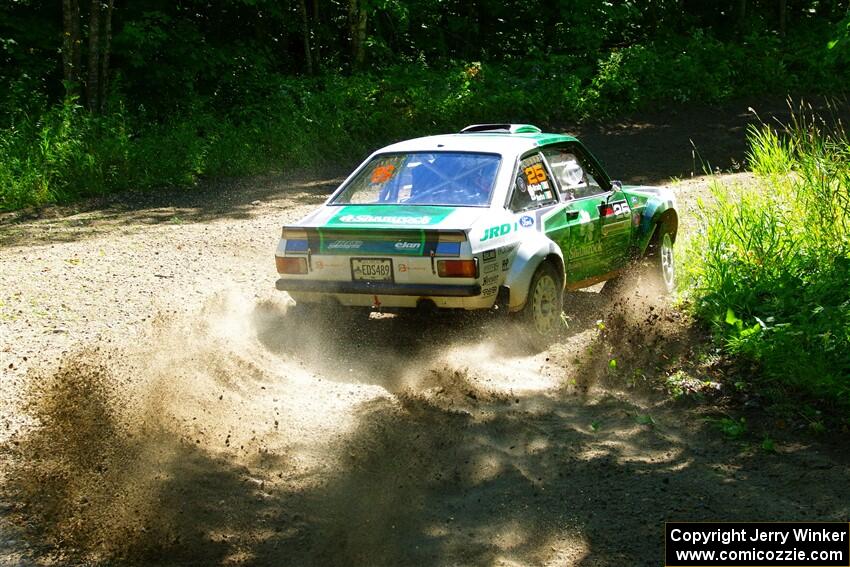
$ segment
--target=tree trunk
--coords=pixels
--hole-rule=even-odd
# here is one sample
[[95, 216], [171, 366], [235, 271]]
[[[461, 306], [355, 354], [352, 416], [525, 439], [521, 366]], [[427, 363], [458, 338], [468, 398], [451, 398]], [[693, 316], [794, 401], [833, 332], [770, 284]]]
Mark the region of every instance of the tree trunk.
[[358, 38], [357, 30], [358, 10], [358, 0], [349, 0], [348, 11], [349, 36], [351, 48], [351, 52], [352, 70], [356, 65], [356, 57], [358, 50], [357, 40]]
[[321, 68], [321, 53], [320, 55], [321, 44], [320, 29], [321, 31], [320, 20], [319, 0], [312, 0], [312, 9], [313, 7], [312, 22], [313, 60], [316, 72], [320, 72]]
[[99, 100], [100, 56], [100, 27], [101, 5], [100, 0], [92, 0], [89, 22], [88, 55], [88, 79], [86, 84], [86, 88], [88, 107], [90, 111], [95, 112], [100, 109]]
[[72, 34], [72, 7], [71, 9], [72, 0], [63, 0], [62, 4], [63, 18], [62, 58], [63, 62], [63, 79], [66, 81], [71, 81], [73, 70], [72, 54], [74, 49]]
[[365, 62], [365, 48], [367, 32], [367, 11], [362, 0], [359, 3], [359, 15], [357, 23], [357, 37], [355, 53], [355, 67], [358, 69], [362, 69]]
[[739, 5], [738, 16], [739, 26], [743, 27], [744, 23], [746, 19], [747, 11], [747, 0], [739, 0]]
[[313, 75], [312, 53], [310, 43], [310, 29], [306, 4], [306, 0], [299, 0], [299, 7], [302, 23], [302, 32], [303, 38], [306, 69], [308, 75]]
[[112, 31], [112, 17], [114, 6], [114, 0], [107, 0], [107, 6], [104, 18], [104, 24], [103, 36], [104, 36], [100, 74], [99, 105], [99, 110], [102, 111], [107, 97], [109, 85], [109, 68], [111, 51]]
[[63, 79], [66, 83], [66, 94], [71, 95], [76, 93], [76, 85], [79, 81], [80, 63], [79, 13], [78, 0], [63, 0], [62, 4], [63, 14], [63, 38], [62, 45]]
[[81, 81], [82, 65], [82, 42], [80, 30], [80, 23], [81, 19], [80, 15], [79, 0], [71, 0], [72, 17], [71, 28], [71, 32], [73, 40], [72, 60], [74, 80], [78, 83]]
[[787, 15], [787, 0], [779, 0], [779, 32], [781, 37], [785, 37], [786, 33]]

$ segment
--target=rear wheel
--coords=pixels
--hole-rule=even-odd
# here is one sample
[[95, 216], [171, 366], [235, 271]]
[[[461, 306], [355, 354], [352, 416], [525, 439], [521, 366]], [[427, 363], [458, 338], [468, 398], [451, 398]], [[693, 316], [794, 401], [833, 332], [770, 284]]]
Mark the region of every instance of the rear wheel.
[[543, 262], [532, 277], [526, 304], [520, 314], [532, 336], [535, 340], [551, 341], [560, 329], [562, 322], [563, 300], [563, 287], [561, 278], [552, 264], [548, 262]]

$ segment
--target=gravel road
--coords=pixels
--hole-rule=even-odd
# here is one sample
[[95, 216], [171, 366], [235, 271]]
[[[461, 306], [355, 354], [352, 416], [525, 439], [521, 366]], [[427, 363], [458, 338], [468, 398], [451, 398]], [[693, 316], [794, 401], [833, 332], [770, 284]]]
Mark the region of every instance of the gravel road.
[[[156, 197], [125, 197], [84, 210], [56, 209], [36, 219], [18, 215], [0, 222], [0, 565], [85, 564], [246, 565], [660, 565], [665, 520], [846, 520], [850, 515], [850, 474], [843, 440], [816, 439], [753, 411], [746, 434], [730, 440], [715, 425], [725, 415], [724, 394], [734, 380], [693, 322], [652, 294], [636, 290], [612, 304], [593, 291], [570, 294], [566, 336], [544, 353], [528, 353], [517, 347], [510, 328], [494, 318], [444, 317], [431, 321], [386, 315], [303, 321], [289, 311], [286, 295], [274, 291], [273, 251], [282, 224], [296, 219], [323, 200], [339, 180], [274, 177], [223, 182], [161, 201]], [[657, 389], [675, 371], [707, 394], [678, 401]], [[688, 207], [707, 184], [696, 178], [674, 185]], [[760, 448], [766, 434], [775, 440], [775, 453]]]

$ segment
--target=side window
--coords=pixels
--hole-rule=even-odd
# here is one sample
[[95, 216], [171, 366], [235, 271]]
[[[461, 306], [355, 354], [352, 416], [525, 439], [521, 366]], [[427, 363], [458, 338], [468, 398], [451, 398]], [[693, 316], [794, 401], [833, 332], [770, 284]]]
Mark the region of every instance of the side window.
[[586, 161], [569, 148], [551, 148], [543, 151], [552, 169], [554, 175], [559, 182], [562, 200], [571, 200], [603, 193], [607, 190], [598, 183]]
[[547, 167], [540, 153], [536, 153], [521, 159], [510, 202], [510, 208], [515, 211], [541, 207], [550, 204], [556, 203], [558, 199], [555, 187], [552, 181]]

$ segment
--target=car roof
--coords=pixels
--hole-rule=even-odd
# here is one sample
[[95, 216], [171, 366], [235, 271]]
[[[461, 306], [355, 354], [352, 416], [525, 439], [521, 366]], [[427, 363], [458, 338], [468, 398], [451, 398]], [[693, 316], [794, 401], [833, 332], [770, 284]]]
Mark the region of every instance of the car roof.
[[578, 142], [576, 138], [568, 135], [536, 132], [531, 133], [485, 132], [467, 132], [423, 137], [402, 141], [382, 148], [375, 153], [409, 152], [424, 151], [456, 151], [494, 153], [506, 156], [516, 155], [549, 144], [563, 142]]

